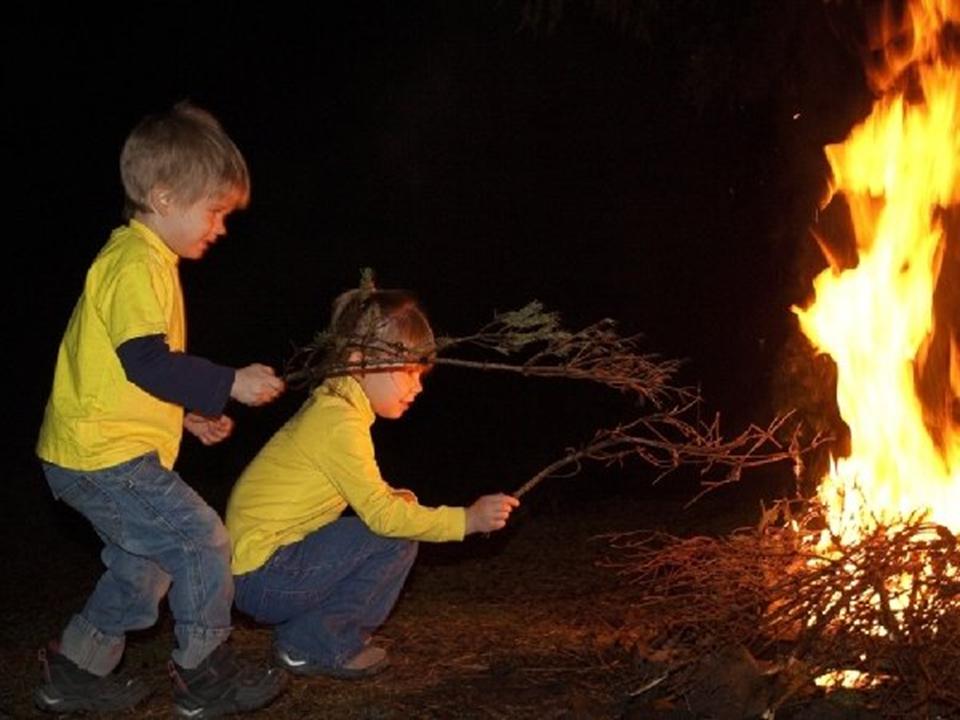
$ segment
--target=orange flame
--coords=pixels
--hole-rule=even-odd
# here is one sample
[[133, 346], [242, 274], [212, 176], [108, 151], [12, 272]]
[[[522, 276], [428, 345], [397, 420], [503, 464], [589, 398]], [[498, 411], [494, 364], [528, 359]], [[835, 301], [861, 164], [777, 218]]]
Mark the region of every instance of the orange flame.
[[[953, 0], [914, 0], [897, 19], [888, 8], [882, 37], [886, 60], [881, 71], [871, 69], [872, 87], [889, 90], [875, 104], [871, 115], [842, 143], [825, 148], [833, 172], [834, 190], [846, 198], [855, 228], [858, 257], [856, 268], [828, 268], [814, 280], [815, 300], [807, 309], [794, 308], [803, 331], [819, 351], [828, 353], [838, 365], [838, 405], [851, 434], [851, 455], [835, 461], [818, 494], [828, 510], [830, 529], [846, 543], [882, 521], [919, 512], [955, 531], [960, 531], [960, 434], [950, 412], [938, 412], [918, 396], [918, 380], [927, 370], [937, 326], [933, 300], [947, 244], [941, 213], [960, 199], [960, 72], [940, 48], [944, 28], [960, 20], [960, 4]], [[960, 394], [960, 354], [951, 330], [948, 343], [936, 346], [948, 352], [940, 408]]]

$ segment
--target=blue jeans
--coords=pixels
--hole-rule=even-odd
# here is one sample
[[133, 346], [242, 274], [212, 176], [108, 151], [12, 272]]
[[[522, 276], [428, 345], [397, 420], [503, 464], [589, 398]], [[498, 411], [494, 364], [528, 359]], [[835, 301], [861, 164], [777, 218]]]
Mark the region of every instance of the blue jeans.
[[74, 471], [44, 462], [43, 469], [53, 495], [86, 516], [105, 544], [100, 557], [107, 568], [81, 613], [73, 617], [62, 634], [60, 652], [82, 668], [101, 677], [114, 669], [123, 654], [126, 631], [150, 627], [157, 621], [159, 600], [169, 591], [168, 602], [174, 618], [178, 646], [171, 655], [182, 668], [193, 668], [230, 635], [233, 585], [230, 569], [230, 547], [227, 532], [217, 513], [174, 472], [164, 468], [154, 452], [108, 468], [92, 471]]
[[299, 659], [305, 659], [330, 667], [340, 667], [363, 648], [372, 632], [384, 622], [394, 605], [416, 556], [417, 542], [375, 535], [358, 517], [345, 517], [321, 528], [297, 542], [279, 548], [262, 567], [236, 578], [237, 607], [263, 624], [274, 625], [274, 644], [277, 649]]

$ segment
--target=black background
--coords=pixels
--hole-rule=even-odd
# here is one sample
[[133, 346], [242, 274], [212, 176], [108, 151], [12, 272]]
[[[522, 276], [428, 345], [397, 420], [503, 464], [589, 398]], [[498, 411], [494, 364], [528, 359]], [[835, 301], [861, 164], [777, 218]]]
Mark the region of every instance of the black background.
[[[435, 0], [409, 3], [323, 3], [311, 9], [276, 3], [246, 10], [229, 3], [139, 3], [107, 23], [76, 10], [58, 14], [49, 8], [11, 13], [4, 31], [5, 258], [8, 283], [8, 448], [12, 470], [5, 480], [5, 507], [16, 520], [50, 511], [31, 451], [52, 377], [55, 350], [88, 264], [120, 218], [122, 195], [116, 161], [125, 135], [140, 117], [187, 98], [214, 112], [243, 151], [252, 170], [252, 204], [229, 220], [229, 234], [199, 263], [183, 263], [190, 351], [236, 367], [257, 360], [278, 366], [325, 324], [330, 300], [357, 282], [361, 266], [374, 267], [381, 286], [417, 290], [440, 335], [465, 334], [494, 315], [536, 298], [560, 313], [570, 328], [613, 316], [626, 334], [645, 333], [651, 351], [687, 360], [680, 382], [702, 386], [709, 412], [720, 411], [733, 431], [750, 419], [763, 425], [778, 407], [771, 395], [794, 324], [788, 307], [802, 300], [820, 261], [807, 233], [827, 184], [822, 145], [842, 139], [871, 102], [851, 42], [858, 28], [842, 24], [823, 0], [635, 2], [635, 23], [624, 31], [587, 3], [566, 2], [558, 22], [523, 23], [533, 3]], [[638, 411], [630, 402], [600, 389], [443, 368], [431, 375], [422, 398], [402, 422], [377, 424], [378, 454], [388, 481], [415, 489], [428, 502], [465, 502], [485, 491], [513, 489], [597, 427], [613, 425]], [[230, 408], [239, 422], [235, 438], [211, 450], [186, 440], [179, 469], [219, 509], [241, 468], [303, 399], [293, 392], [269, 409]], [[607, 472], [588, 471], [580, 488], [593, 495], [632, 484], [646, 489], [652, 473], [639, 465]], [[771, 469], [761, 481], [777, 488], [790, 471]]]

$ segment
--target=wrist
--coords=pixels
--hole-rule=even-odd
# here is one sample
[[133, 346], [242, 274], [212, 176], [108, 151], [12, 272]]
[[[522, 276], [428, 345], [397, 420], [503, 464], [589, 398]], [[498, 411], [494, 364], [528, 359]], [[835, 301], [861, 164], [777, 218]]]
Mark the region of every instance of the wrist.
[[474, 513], [472, 512], [472, 508], [464, 508], [465, 520], [465, 527], [464, 536], [469, 535], [477, 531]]

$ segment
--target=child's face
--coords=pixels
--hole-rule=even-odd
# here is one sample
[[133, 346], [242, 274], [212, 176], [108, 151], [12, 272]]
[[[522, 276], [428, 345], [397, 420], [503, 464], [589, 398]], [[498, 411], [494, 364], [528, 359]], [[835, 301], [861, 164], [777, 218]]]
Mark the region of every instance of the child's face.
[[174, 200], [169, 201], [167, 205], [160, 208], [157, 213], [157, 231], [166, 244], [180, 257], [188, 259], [199, 259], [218, 238], [226, 234], [225, 219], [236, 206], [233, 196], [205, 197], [189, 205], [184, 205]]
[[417, 366], [408, 366], [400, 369], [378, 372], [366, 372], [358, 375], [357, 379], [369, 400], [376, 415], [383, 418], [394, 419], [401, 417], [415, 400], [422, 390], [421, 378], [424, 368]]

